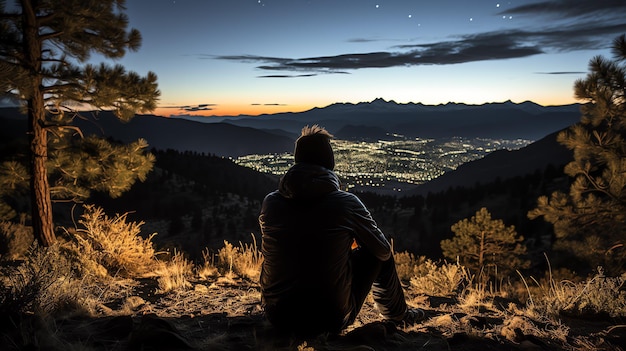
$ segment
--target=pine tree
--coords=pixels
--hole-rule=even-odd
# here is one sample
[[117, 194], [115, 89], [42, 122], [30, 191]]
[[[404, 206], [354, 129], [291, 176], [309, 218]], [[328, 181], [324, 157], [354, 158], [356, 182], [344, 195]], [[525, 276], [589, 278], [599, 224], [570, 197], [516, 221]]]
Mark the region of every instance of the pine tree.
[[[66, 195], [81, 197], [86, 193], [78, 187], [67, 187], [63, 179], [71, 178], [109, 184], [105, 187], [113, 195], [125, 190], [137, 177], [144, 177], [143, 170], [152, 168], [153, 158], [144, 156], [145, 140], [131, 146], [132, 152], [124, 154], [122, 149], [91, 139], [81, 141], [67, 140], [82, 135], [71, 121], [79, 116], [76, 110], [85, 108], [111, 110], [122, 120], [128, 120], [138, 112], [147, 112], [154, 109], [159, 95], [155, 74], [149, 72], [144, 78], [133, 72], [127, 72], [122, 65], [111, 66], [104, 64], [96, 65], [86, 64], [93, 52], [108, 58], [120, 58], [129, 50], [138, 50], [142, 38], [136, 29], [127, 30], [129, 18], [123, 13], [125, 0], [20, 0], [15, 2], [14, 10], [7, 11], [6, 0], [0, 2], [0, 94], [20, 102], [28, 117], [28, 130], [30, 150], [30, 189], [33, 230], [40, 244], [51, 245], [54, 239], [51, 196], [58, 195], [57, 190]], [[74, 147], [81, 147], [109, 164], [104, 165], [88, 158], [72, 171], [58, 177], [59, 183], [50, 183], [48, 168], [50, 164], [70, 166], [65, 154]], [[119, 162], [114, 159], [119, 151], [125, 159]], [[49, 153], [49, 147], [57, 149]]]
[[485, 271], [488, 275], [493, 275], [497, 272], [507, 274], [515, 270], [527, 268], [530, 263], [522, 258], [526, 253], [526, 248], [522, 243], [523, 237], [517, 235], [514, 226], [505, 226], [502, 220], [492, 219], [489, 211], [483, 207], [470, 219], [464, 219], [452, 225], [451, 229], [455, 234], [453, 238], [444, 240], [440, 243], [444, 256], [452, 260], [458, 260], [462, 264], [475, 272]]
[[545, 196], [539, 198], [537, 207], [529, 212], [529, 218], [542, 217], [554, 225], [554, 232], [557, 239], [555, 249], [562, 249], [588, 262], [593, 270], [598, 265], [604, 265], [607, 270], [622, 271], [626, 260], [626, 252], [624, 248], [626, 233], [626, 44], [626, 34], [614, 39], [612, 49], [615, 60], [610, 60], [600, 56], [595, 57], [590, 61], [588, 74], [585, 79], [577, 80], [574, 85], [575, 97], [585, 102], [581, 109], [582, 114], [581, 122], [560, 133], [557, 140], [573, 152], [573, 161], [566, 165], [564, 172], [573, 179], [569, 193], [553, 192], [549, 198]]

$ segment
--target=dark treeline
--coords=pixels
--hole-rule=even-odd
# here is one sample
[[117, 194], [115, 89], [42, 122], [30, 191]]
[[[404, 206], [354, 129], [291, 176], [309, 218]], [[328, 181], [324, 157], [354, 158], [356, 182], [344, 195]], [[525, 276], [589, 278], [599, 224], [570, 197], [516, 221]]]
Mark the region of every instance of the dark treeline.
[[518, 234], [523, 235], [534, 265], [544, 265], [543, 252], [549, 252], [553, 238], [552, 226], [541, 219], [531, 221], [527, 216], [528, 212], [536, 206], [538, 197], [558, 189], [563, 190], [569, 187], [569, 179], [563, 175], [562, 167], [557, 167], [550, 165], [546, 169], [526, 175], [503, 180], [499, 179], [489, 183], [477, 183], [471, 187], [454, 187], [442, 192], [430, 193], [426, 196], [418, 195], [401, 197], [385, 196], [372, 193], [359, 193], [358, 195], [369, 208], [383, 231], [389, 236], [393, 238], [396, 251], [407, 250], [417, 255], [421, 255], [436, 259], [443, 258], [439, 241], [453, 237], [451, 226], [458, 221], [473, 216], [480, 208], [485, 207], [492, 213], [493, 218], [502, 219], [507, 226], [514, 225]]
[[98, 202], [113, 210], [135, 211], [146, 219], [175, 217], [190, 214], [202, 207], [203, 202], [217, 198], [226, 194], [238, 195], [243, 198], [261, 199], [270, 191], [276, 188], [277, 180], [270, 176], [261, 174], [253, 170], [236, 165], [233, 161], [222, 157], [187, 151], [181, 152], [174, 150], [151, 150], [156, 157], [155, 167], [145, 182], [135, 184], [132, 189], [117, 199], [111, 199], [101, 193], [93, 198]]
[[265, 195], [277, 187], [278, 179], [235, 164], [232, 160], [214, 155], [192, 152], [181, 152], [173, 150], [151, 150], [156, 157], [155, 167], [144, 182], [134, 184], [131, 190], [123, 194], [120, 198], [112, 199], [105, 194], [95, 194], [90, 201], [102, 207], [109, 213], [129, 213], [129, 219], [136, 221], [144, 221], [146, 234], [158, 232], [155, 241], [159, 244], [184, 250], [193, 258], [198, 258], [203, 247], [217, 248], [223, 246], [223, 239], [235, 243], [239, 241], [250, 241], [252, 233], [258, 238], [258, 225], [257, 220], [261, 202]]

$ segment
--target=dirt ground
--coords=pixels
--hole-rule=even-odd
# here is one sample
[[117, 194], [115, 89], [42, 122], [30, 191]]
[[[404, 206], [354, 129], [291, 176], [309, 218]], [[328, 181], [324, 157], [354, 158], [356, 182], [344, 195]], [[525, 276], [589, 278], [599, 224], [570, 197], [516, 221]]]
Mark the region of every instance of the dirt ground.
[[[321, 335], [304, 339], [279, 333], [264, 319], [258, 285], [242, 280], [219, 278], [212, 282], [195, 283], [193, 288], [182, 292], [158, 294], [155, 280], [145, 279], [134, 290], [134, 294], [101, 309], [98, 316], [77, 314], [56, 317], [52, 324], [57, 344], [67, 345], [66, 350], [320, 350], [584, 350], [626, 350], [626, 325], [620, 320], [600, 315], [562, 317], [557, 323], [534, 319], [528, 316], [516, 314], [509, 301], [494, 301], [495, 308], [478, 308], [475, 313], [464, 312], [453, 299], [444, 297], [408, 296], [409, 304], [426, 310], [429, 319], [415, 325], [397, 327], [380, 319], [371, 300], [367, 301], [355, 324], [339, 335]], [[11, 342], [22, 336], [5, 332], [3, 340], [7, 349], [11, 349]], [[36, 323], [24, 317], [23, 323]]]

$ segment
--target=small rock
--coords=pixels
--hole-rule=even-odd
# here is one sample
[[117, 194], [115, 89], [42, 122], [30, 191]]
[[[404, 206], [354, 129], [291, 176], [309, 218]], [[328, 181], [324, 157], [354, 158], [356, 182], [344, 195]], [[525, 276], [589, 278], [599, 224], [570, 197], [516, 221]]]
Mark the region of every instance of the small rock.
[[201, 293], [208, 293], [209, 289], [208, 287], [202, 284], [196, 284], [194, 287], [194, 292]]
[[127, 308], [131, 310], [135, 310], [146, 303], [146, 301], [142, 298], [138, 296], [130, 296], [125, 300], [124, 304], [124, 308]]

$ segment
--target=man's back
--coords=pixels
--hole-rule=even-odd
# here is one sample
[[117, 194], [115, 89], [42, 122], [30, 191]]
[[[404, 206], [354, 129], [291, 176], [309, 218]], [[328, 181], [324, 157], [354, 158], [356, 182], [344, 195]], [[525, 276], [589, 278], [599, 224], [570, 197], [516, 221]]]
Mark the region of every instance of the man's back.
[[293, 167], [282, 179], [278, 191], [271, 193], [265, 198], [261, 212], [260, 221], [263, 237], [262, 247], [264, 258], [261, 280], [263, 302], [269, 319], [276, 325], [289, 321], [301, 325], [286, 325], [287, 328], [303, 328], [314, 330], [318, 327], [339, 330], [346, 322], [354, 308], [350, 295], [352, 273], [350, 264], [351, 244], [355, 239], [383, 261], [390, 256], [389, 244], [378, 229], [360, 200], [352, 194], [339, 190], [338, 178], [332, 171], [320, 166], [301, 163]]

